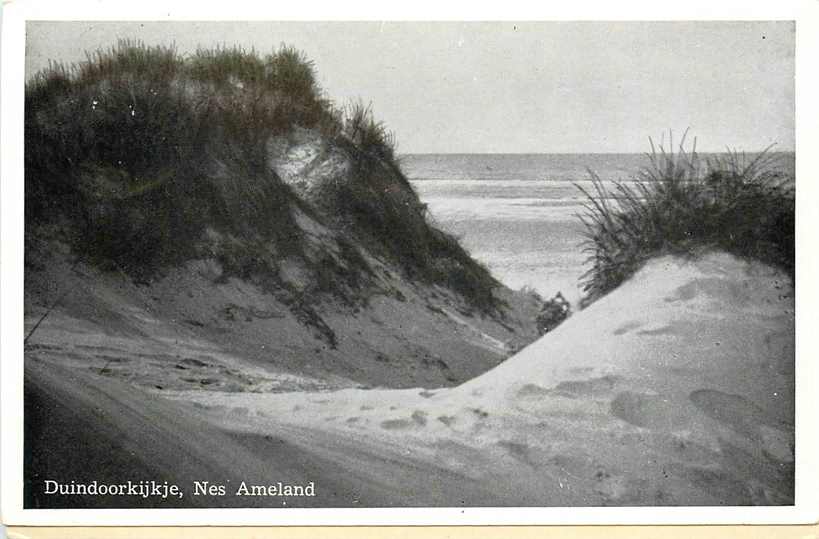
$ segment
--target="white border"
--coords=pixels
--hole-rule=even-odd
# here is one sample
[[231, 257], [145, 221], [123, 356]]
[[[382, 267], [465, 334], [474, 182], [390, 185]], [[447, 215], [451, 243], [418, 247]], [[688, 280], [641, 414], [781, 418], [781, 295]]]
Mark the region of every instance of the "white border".
[[[4, 4], [2, 34], [2, 99], [0, 103], [0, 268], [0, 388], [1, 394], [0, 493], [3, 523], [18, 525], [445, 525], [696, 524], [799, 524], [819, 522], [819, 447], [817, 443], [817, 359], [811, 352], [818, 350], [816, 337], [810, 326], [814, 323], [819, 289], [812, 277], [819, 274], [819, 258], [810, 233], [817, 229], [819, 182], [816, 147], [819, 89], [815, 64], [819, 49], [819, 2], [808, 0], [774, 1], [696, 0], [668, 3], [643, 1], [626, 3], [603, 0], [564, 2], [534, 6], [508, 1], [482, 5], [458, 6], [429, 1], [387, 7], [375, 0], [344, 1], [293, 2], [264, 5], [241, 0], [209, 5], [158, 0], [124, 3], [95, 1], [9, 0]], [[784, 507], [443, 508], [356, 509], [230, 509], [22, 510], [22, 488], [23, 268], [23, 125], [25, 22], [29, 20], [252, 20], [797, 20], [796, 96], [797, 224], [796, 506]]]

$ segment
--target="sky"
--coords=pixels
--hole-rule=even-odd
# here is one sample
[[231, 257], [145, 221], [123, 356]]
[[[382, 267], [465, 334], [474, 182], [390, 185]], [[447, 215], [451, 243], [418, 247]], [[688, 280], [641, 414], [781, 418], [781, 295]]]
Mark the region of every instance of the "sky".
[[283, 43], [299, 48], [314, 62], [321, 88], [339, 105], [358, 100], [371, 104], [374, 115], [396, 134], [399, 153], [599, 153], [648, 151], [648, 137], [658, 139], [671, 128], [677, 137], [688, 128], [700, 151], [757, 151], [775, 143], [775, 150], [792, 151], [794, 147], [794, 24], [790, 22], [697, 22], [355, 22], [28, 22], [26, 40], [26, 77], [55, 60], [74, 63], [85, 59], [85, 52], [112, 45], [120, 38], [140, 39], [148, 44], [174, 44], [183, 55], [201, 46], [238, 45], [265, 53]]

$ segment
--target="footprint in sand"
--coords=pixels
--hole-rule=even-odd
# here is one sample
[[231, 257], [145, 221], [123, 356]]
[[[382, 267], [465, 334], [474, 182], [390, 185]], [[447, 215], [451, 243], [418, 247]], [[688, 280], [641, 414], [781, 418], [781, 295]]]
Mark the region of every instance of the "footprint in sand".
[[404, 429], [412, 427], [424, 427], [427, 423], [427, 413], [420, 410], [415, 410], [409, 419], [395, 419], [382, 421], [380, 424], [381, 428], [388, 430]]
[[706, 415], [715, 420], [730, 426], [736, 431], [750, 438], [759, 440], [761, 447], [771, 458], [784, 462], [793, 462], [793, 433], [791, 429], [772, 418], [760, 407], [740, 395], [724, 393], [716, 390], [703, 389], [692, 392], [688, 398]]
[[455, 423], [456, 419], [456, 417], [454, 416], [442, 415], [436, 418], [437, 420], [447, 426], [450, 426]]
[[500, 440], [495, 444], [506, 451], [511, 457], [532, 467], [537, 468], [538, 464], [532, 454], [531, 448], [527, 444], [508, 440]]
[[628, 391], [624, 391], [617, 394], [611, 402], [610, 411], [612, 415], [633, 425], [644, 428], [671, 427], [674, 413], [674, 407], [670, 401], [661, 395], [653, 393], [640, 393]]
[[689, 396], [690, 400], [706, 415], [711, 418], [728, 425], [741, 432], [752, 430], [758, 425], [771, 422], [767, 419], [764, 410], [740, 395], [730, 394], [708, 389], [702, 389], [692, 392]]
[[381, 422], [380, 425], [382, 429], [389, 430], [405, 429], [410, 427], [414, 424], [410, 420], [404, 419], [395, 419], [393, 420], [386, 420]]
[[665, 298], [666, 303], [683, 302], [691, 301], [699, 296], [703, 295], [722, 300], [734, 306], [743, 306], [750, 301], [750, 291], [739, 284], [726, 279], [714, 278], [703, 278], [693, 280], [686, 284], [677, 288], [671, 296]]
[[631, 321], [621, 326], [613, 331], [613, 335], [622, 335], [628, 332], [637, 328], [641, 327], [643, 325], [640, 323], [635, 321]]
[[425, 426], [427, 422], [427, 413], [419, 410], [415, 410], [411, 417], [415, 424], [419, 426]]
[[516, 394], [518, 398], [523, 398], [547, 396], [558, 396], [572, 398], [579, 398], [605, 394], [610, 393], [621, 379], [620, 377], [612, 375], [608, 375], [601, 377], [591, 378], [583, 380], [570, 380], [561, 382], [552, 388], [545, 388], [536, 384], [529, 383], [520, 387]]

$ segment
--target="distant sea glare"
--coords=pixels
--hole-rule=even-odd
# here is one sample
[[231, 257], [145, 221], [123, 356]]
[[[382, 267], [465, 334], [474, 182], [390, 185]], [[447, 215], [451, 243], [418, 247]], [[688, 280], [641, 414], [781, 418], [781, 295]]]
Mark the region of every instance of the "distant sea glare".
[[[457, 236], [474, 257], [487, 265], [496, 277], [511, 288], [531, 287], [547, 298], [560, 291], [574, 304], [581, 296], [579, 278], [589, 268], [584, 262], [588, 255], [582, 252], [583, 228], [576, 216], [582, 209], [583, 196], [573, 183], [591, 187], [589, 169], [605, 181], [633, 179], [639, 170], [649, 162], [644, 154], [409, 154], [401, 157], [402, 166], [422, 201], [427, 204], [433, 221], [440, 228]], [[790, 153], [777, 154], [778, 167], [792, 176], [794, 155]]]

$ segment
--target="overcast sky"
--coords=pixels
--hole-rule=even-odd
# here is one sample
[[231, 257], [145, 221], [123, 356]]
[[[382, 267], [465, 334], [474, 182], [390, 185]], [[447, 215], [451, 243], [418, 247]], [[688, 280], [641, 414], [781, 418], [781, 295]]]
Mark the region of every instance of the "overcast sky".
[[656, 138], [671, 127], [677, 134], [689, 127], [701, 151], [720, 151], [728, 147], [751, 152], [776, 142], [779, 150], [794, 149], [794, 26], [791, 22], [541, 23], [208, 23], [182, 22], [132, 23], [34, 22], [27, 25], [26, 73], [30, 75], [52, 59], [76, 63], [84, 58], [84, 51], [110, 46], [119, 38], [139, 39], [149, 44], [174, 43], [182, 54], [202, 45], [237, 44], [265, 53], [283, 42], [301, 49], [314, 61], [322, 88], [338, 103], [360, 98], [396, 133], [400, 153], [492, 152], [511, 153], [592, 152], [645, 152], [649, 135]]

